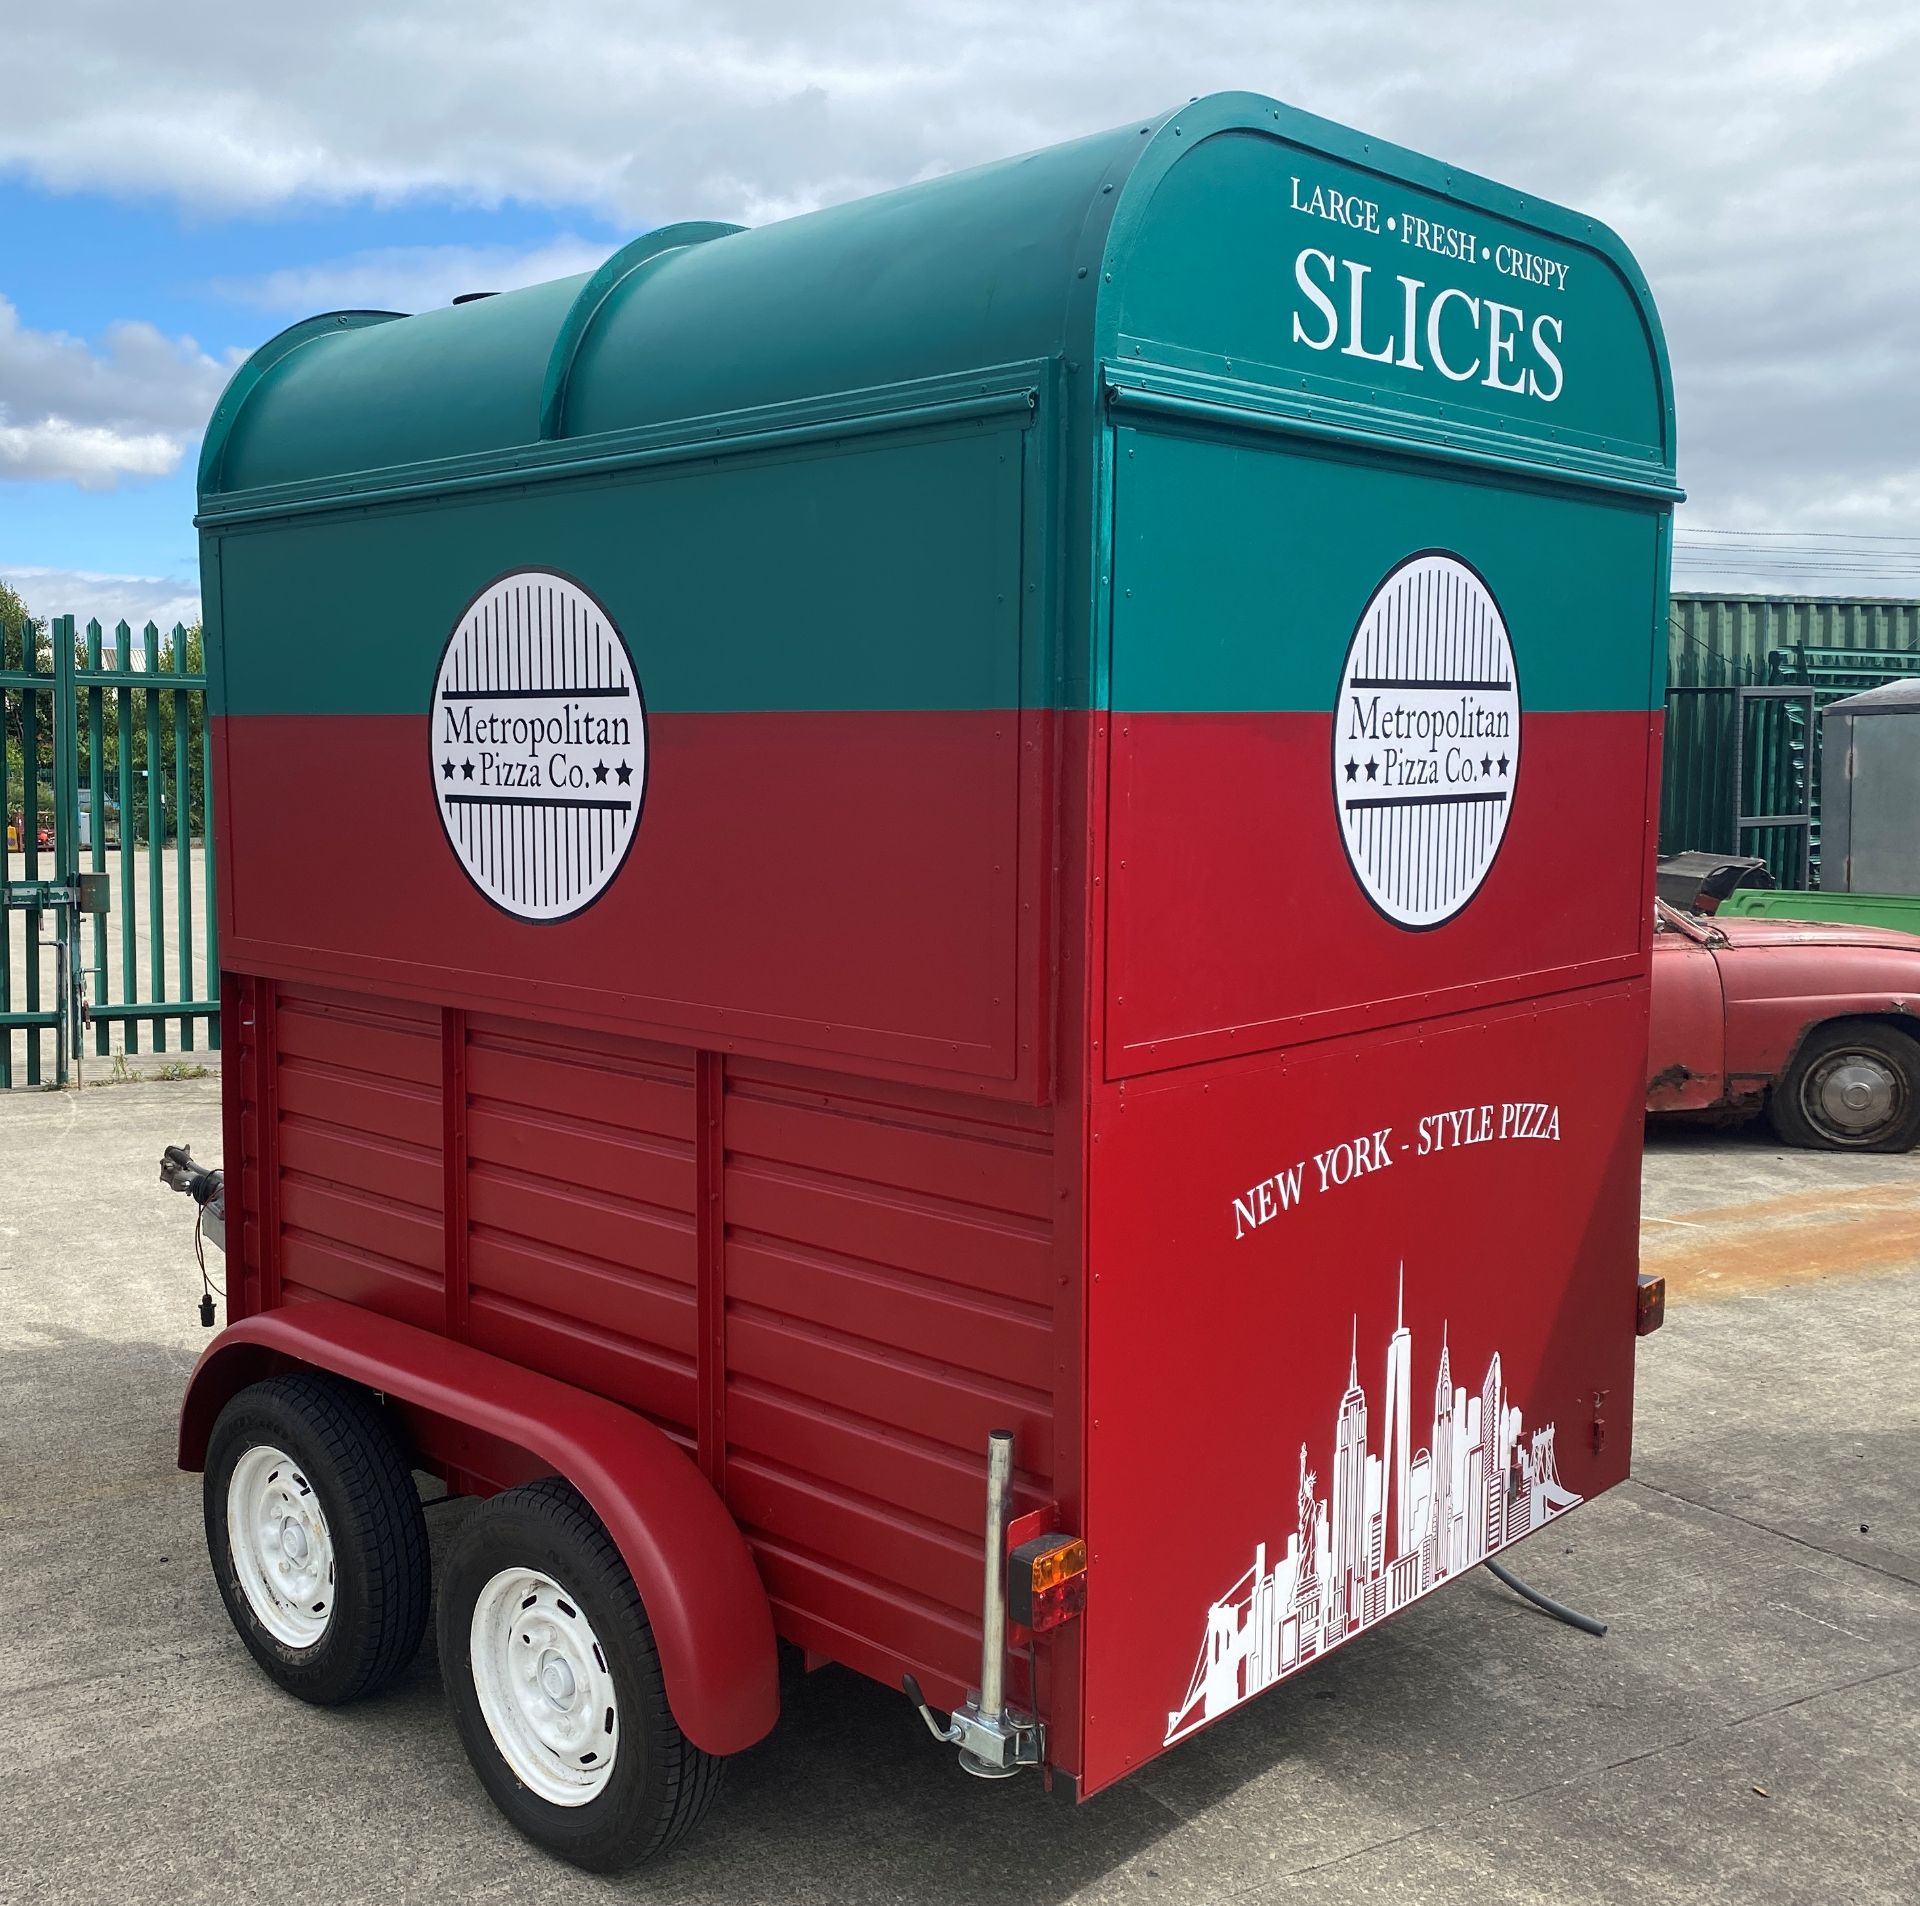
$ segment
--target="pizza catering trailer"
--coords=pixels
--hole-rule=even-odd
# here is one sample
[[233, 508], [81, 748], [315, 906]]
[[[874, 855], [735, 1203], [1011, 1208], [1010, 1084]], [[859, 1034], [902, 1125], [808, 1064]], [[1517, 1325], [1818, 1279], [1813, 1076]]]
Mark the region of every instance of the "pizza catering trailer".
[[344, 1701], [399, 1670], [428, 1617], [427, 1553], [411, 1468], [477, 1499], [437, 1570], [439, 1656], [467, 1754], [514, 1823], [559, 1854], [607, 1867], [665, 1845], [706, 1806], [719, 1764], [776, 1721], [776, 1640], [907, 1690], [975, 1774], [1041, 1766], [1085, 1796], [1628, 1474], [1634, 1360], [1639, 1143], [1673, 458], [1670, 376], [1649, 293], [1622, 244], [1596, 223], [1254, 96], [1231, 94], [1051, 150], [761, 228], [669, 226], [583, 276], [408, 317], [349, 311], [296, 325], [239, 371], [207, 434], [200, 493], [219, 808], [228, 1321], [190, 1380], [179, 1460], [204, 1474], [215, 1573], [248, 1648], [294, 1694]]

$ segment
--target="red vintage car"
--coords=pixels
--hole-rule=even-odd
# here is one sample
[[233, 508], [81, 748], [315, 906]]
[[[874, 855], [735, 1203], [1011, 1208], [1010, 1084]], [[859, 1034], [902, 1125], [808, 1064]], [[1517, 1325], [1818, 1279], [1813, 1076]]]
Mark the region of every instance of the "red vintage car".
[[1920, 940], [1898, 931], [1781, 919], [1704, 918], [1656, 902], [1647, 1104], [1648, 1113], [1705, 1113], [1736, 1117], [1764, 1109], [1782, 1140], [1797, 1146], [1872, 1152], [1908, 1151], [1920, 1138]]

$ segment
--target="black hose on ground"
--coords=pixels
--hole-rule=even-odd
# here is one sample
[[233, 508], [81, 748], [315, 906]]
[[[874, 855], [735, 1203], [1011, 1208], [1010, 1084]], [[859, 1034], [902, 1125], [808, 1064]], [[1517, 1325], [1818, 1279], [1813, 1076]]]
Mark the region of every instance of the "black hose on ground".
[[1554, 1618], [1594, 1636], [1603, 1637], [1608, 1631], [1607, 1624], [1570, 1608], [1535, 1589], [1495, 1561], [1489, 1559], [1483, 1564], [1503, 1585]]

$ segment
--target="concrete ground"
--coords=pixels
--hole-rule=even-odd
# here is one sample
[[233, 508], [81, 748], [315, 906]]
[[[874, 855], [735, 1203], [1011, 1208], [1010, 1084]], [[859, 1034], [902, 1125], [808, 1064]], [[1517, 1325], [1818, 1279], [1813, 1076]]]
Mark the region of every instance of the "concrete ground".
[[[932, 1898], [1023, 1906], [1075, 1901], [1752, 1902], [1913, 1902], [1920, 1893], [1920, 1160], [1782, 1155], [1761, 1135], [1658, 1135], [1647, 1158], [1648, 1255], [1671, 1279], [1668, 1326], [1642, 1346], [1636, 1479], [1528, 1542], [1516, 1565], [1542, 1587], [1613, 1624], [1601, 1642], [1542, 1619], [1480, 1573], [1408, 1611], [1078, 1810], [1023, 1780], [996, 1787], [967, 1781], [891, 1692], [831, 1669], [797, 1685], [775, 1737], [737, 1761], [723, 1803], [678, 1855], [616, 1883], [581, 1876], [534, 1853], [491, 1812], [446, 1724], [431, 1644], [392, 1693], [341, 1713], [306, 1709], [269, 1685], [232, 1637], [205, 1566], [197, 1480], [172, 1468], [173, 1410], [200, 1342], [186, 1205], [153, 1181], [160, 1145], [182, 1138], [217, 1157], [217, 1084], [207, 1081], [0, 1101], [0, 1901], [49, 1903], [631, 1900], [876, 1902]], [[442, 1541], [459, 1505], [429, 1515]]]

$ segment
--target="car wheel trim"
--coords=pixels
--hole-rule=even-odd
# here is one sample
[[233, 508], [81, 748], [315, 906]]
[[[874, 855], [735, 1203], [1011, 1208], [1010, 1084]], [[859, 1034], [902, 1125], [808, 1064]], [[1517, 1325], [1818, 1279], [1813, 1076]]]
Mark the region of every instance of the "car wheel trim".
[[600, 1796], [611, 1778], [619, 1749], [618, 1700], [604, 1650], [575, 1597], [549, 1575], [518, 1566], [497, 1572], [475, 1599], [469, 1635], [470, 1663], [476, 1699], [494, 1744], [517, 1781], [539, 1798], [560, 1807], [582, 1807]]
[[1906, 1085], [1898, 1070], [1877, 1054], [1856, 1050], [1841, 1050], [1825, 1056], [1809, 1070], [1800, 1088], [1801, 1106], [1810, 1122], [1843, 1143], [1869, 1140], [1890, 1126], [1905, 1111]]
[[235, 1577], [251, 1613], [272, 1637], [290, 1649], [307, 1650], [321, 1642], [331, 1622], [335, 1603], [336, 1557], [326, 1517], [309, 1479], [295, 1461], [275, 1445], [257, 1444], [243, 1451], [228, 1481], [226, 1509], [227, 1533]]

